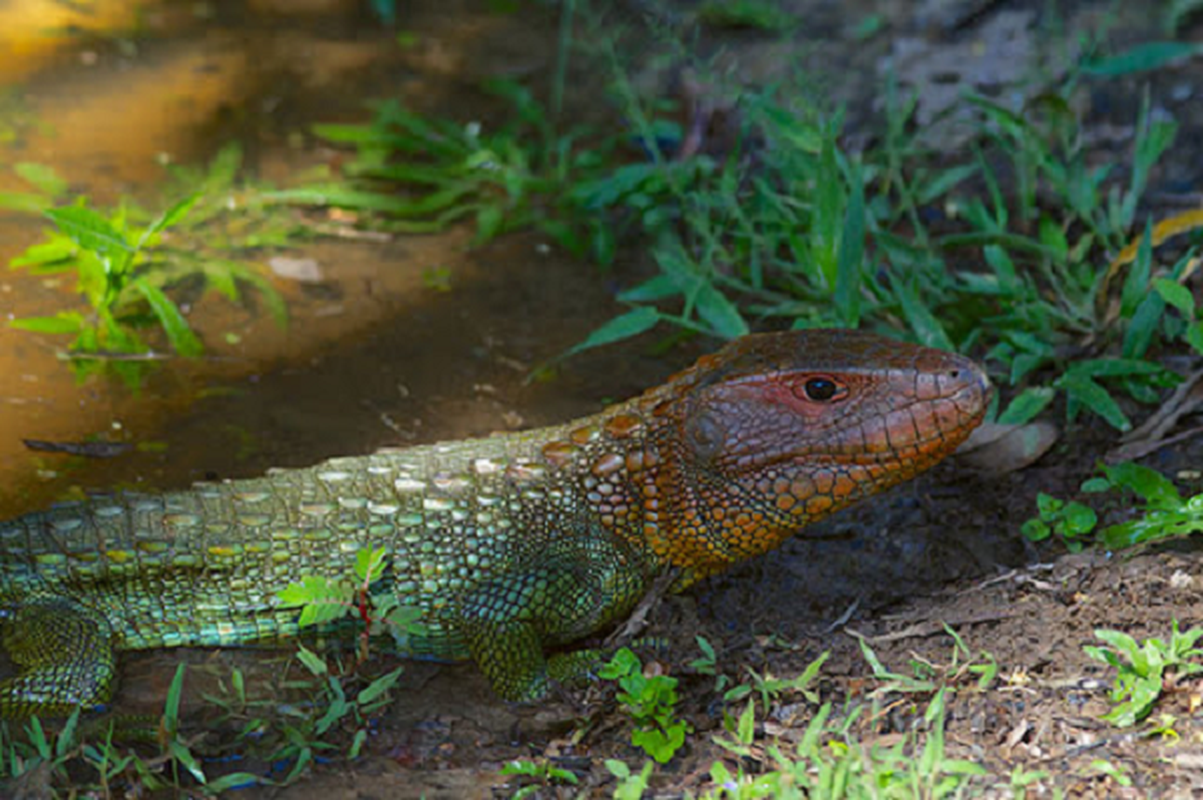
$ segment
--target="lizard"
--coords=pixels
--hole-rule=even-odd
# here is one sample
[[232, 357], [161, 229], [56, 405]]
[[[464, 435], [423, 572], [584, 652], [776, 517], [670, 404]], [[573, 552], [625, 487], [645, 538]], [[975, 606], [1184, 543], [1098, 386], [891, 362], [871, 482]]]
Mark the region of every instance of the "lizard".
[[280, 590], [305, 576], [344, 577], [362, 548], [384, 548], [384, 572], [370, 591], [421, 611], [422, 630], [396, 643], [401, 656], [447, 661], [475, 660], [499, 697], [531, 702], [596, 661], [596, 650], [568, 646], [618, 623], [666, 573], [674, 592], [774, 548], [814, 521], [923, 472], [952, 452], [982, 420], [991, 390], [986, 374], [969, 358], [856, 331], [814, 329], [743, 336], [641, 395], [569, 424], [327, 460], [308, 468], [271, 470], [263, 477], [196, 484], [192, 489], [161, 494], [114, 492], [0, 522], [0, 635], [17, 673], [0, 682], [0, 716], [59, 715], [102, 706], [113, 696], [118, 650], [278, 642], [299, 634], [298, 610], [281, 606]]

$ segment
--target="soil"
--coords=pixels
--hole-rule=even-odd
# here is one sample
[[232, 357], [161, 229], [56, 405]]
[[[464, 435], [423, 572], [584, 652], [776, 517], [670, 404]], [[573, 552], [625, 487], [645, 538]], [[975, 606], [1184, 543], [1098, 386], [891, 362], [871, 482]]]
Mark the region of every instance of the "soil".
[[[1203, 683], [1169, 685], [1154, 714], [1174, 716], [1161, 732], [1115, 728], [1104, 720], [1113, 672], [1083, 652], [1100, 627], [1167, 639], [1173, 619], [1185, 630], [1203, 623], [1203, 555], [1192, 541], [1140, 552], [1068, 554], [1054, 545], [1033, 547], [1018, 533], [1041, 491], [1071, 498], [1115, 437], [1092, 419], [1081, 419], [1038, 464], [1003, 476], [977, 475], [955, 461], [804, 533], [781, 550], [654, 606], [646, 633], [667, 640], [648, 668], [681, 679], [679, 713], [695, 728], [682, 751], [651, 778], [655, 797], [708, 791], [715, 760], [752, 773], [772, 767], [767, 736], [789, 743], [803, 733], [819, 706], [792, 693], [761, 710], [752, 754], [738, 759], [711, 739], [743, 704], [724, 705], [713, 678], [692, 667], [703, 636], [716, 650], [718, 671], [740, 682], [755, 674], [794, 677], [827, 650], [817, 697], [842, 709], [875, 689], [861, 640], [895, 673], [923, 664], [953, 674], [954, 630], [973, 658], [997, 663], [997, 679], [982, 691], [968, 673], [951, 679], [945, 720], [947, 756], [984, 766], [975, 797], [1013, 797], [1016, 771], [1047, 773], [1027, 787], [1031, 797], [1203, 797]], [[643, 254], [627, 253], [611, 274], [576, 263], [535, 235], [521, 235], [469, 250], [465, 231], [373, 244], [326, 241], [304, 250], [323, 270], [319, 284], [281, 284], [295, 312], [291, 328], [279, 332], [252, 310], [199, 304], [192, 318], [197, 329], [240, 334], [211, 344], [212, 358], [197, 364], [170, 364], [139, 397], [102, 382], [75, 386], [45, 341], [0, 326], [0, 513], [15, 516], [82, 487], [176, 488], [194, 480], [244, 476], [386, 446], [464, 437], [567, 420], [656, 383], [715, 343], [696, 342], [664, 351], [652, 337], [585, 354], [561, 364], [550, 381], [529, 383], [528, 374], [617, 312], [616, 292], [648, 275]], [[111, 28], [0, 62], [0, 75], [21, 89], [30, 114], [63, 136], [24, 123], [12, 158], [48, 161], [95, 197], [143, 189], [157, 179], [149, 155], [168, 148], [180, 159], [204, 156], [231, 135], [242, 136], [257, 172], [274, 177], [333, 155], [316, 147], [292, 148], [287, 135], [309, 121], [362, 118], [361, 101], [390, 92], [425, 110], [450, 115], [481, 101], [472, 86], [485, 75], [545, 76], [553, 64], [556, 17], [544, 4], [525, 4], [514, 14], [483, 12], [472, 3], [414, 1], [399, 4], [418, 45], [402, 50], [353, 3], [219, 4], [203, 22], [171, 10], [144, 16], [135, 56]], [[779, 5], [805, 24], [779, 35], [707, 30], [693, 42], [697, 54], [751, 83], [781, 79], [799, 66], [848, 111], [850, 142], [872, 140], [883, 73], [896, 69], [936, 120], [947, 85], [1002, 94], [1040, 91], [1031, 74], [1056, 72], [1073, 54], [1070, 32], [1096, 28], [1110, 3], [1061, 3], [1063, 34], [1056, 36], [1043, 3], [956, 2], [836, 4], [796, 0]], [[407, 663], [396, 701], [375, 719], [361, 759], [319, 761], [291, 787], [244, 789], [239, 796], [329, 800], [510, 796], [524, 783], [498, 771], [515, 758], [544, 758], [576, 774], [579, 786], [542, 788], [542, 796], [608, 796], [615, 786], [604, 759], [643, 764], [611, 687], [571, 692], [534, 708], [497, 701], [474, 667]], [[1099, 163], [1127, 158], [1141, 88], [1148, 82], [1154, 107], [1182, 124], [1177, 146], [1151, 178], [1155, 215], [1199, 189], [1203, 124], [1198, 65], [1178, 63], [1149, 74], [1094, 85], [1085, 94], [1088, 144]], [[235, 666], [245, 672], [253, 696], [275, 703], [279, 684], [297, 665], [288, 652], [181, 650], [125, 654], [117, 712], [154, 713], [178, 663], [190, 663], [184, 728], [205, 737], [197, 749], [218, 752], [233, 738], [200, 697], [219, 693]], [[894, 693], [853, 727], [862, 742], [891, 746], [921, 721], [931, 693]], [[0, 284], [0, 300], [13, 317], [47, 312], [69, 302], [70, 287], [14, 272]], [[68, 460], [26, 452], [21, 438], [72, 441], [93, 437], [154, 445], [107, 462]], [[1144, 460], [1197, 494], [1200, 444], [1187, 440]], [[1109, 35], [1117, 47], [1157, 36], [1147, 12], [1121, 11]], [[689, 14], [693, 4], [626, 2], [613, 12], [628, 23]], [[205, 762], [212, 775], [234, 770], [279, 776], [287, 767], [242, 756]], [[6, 217], [4, 260], [37, 239], [37, 225]], [[584, 80], [573, 102], [596, 113], [601, 87]], [[874, 15], [887, 33], [856, 42], [848, 33]], [[439, 292], [422, 281], [431, 266], [449, 271], [451, 291]], [[653, 87], [669, 79], [650, 59], [636, 83]], [[84, 114], [128, 116], [106, 136]], [[949, 74], [949, 52], [986, 61]], [[364, 668], [369, 678], [401, 664], [381, 655]], [[180, 92], [193, 98], [186, 114], [161, 113]], [[945, 146], [957, 147], [956, 124], [931, 135]]]

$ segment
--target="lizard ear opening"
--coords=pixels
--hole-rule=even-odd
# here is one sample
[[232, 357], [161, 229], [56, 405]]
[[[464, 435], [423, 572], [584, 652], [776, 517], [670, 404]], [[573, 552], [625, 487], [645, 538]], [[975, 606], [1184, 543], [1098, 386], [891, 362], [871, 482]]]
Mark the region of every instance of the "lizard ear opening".
[[683, 428], [690, 452], [698, 462], [709, 463], [723, 450], [728, 433], [716, 414], [707, 409], [698, 409], [686, 418]]

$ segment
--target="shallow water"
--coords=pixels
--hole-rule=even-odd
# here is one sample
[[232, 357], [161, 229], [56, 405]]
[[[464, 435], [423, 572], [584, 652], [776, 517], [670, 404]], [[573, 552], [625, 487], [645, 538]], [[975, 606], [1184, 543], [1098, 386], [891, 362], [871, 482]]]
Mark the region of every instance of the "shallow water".
[[[0, 517], [21, 513], [85, 489], [125, 486], [163, 488], [373, 450], [377, 446], [485, 433], [495, 429], [555, 421], [597, 408], [600, 393], [625, 384], [631, 393], [669, 369], [651, 362], [641, 377], [604, 354], [572, 363], [554, 387], [526, 384], [530, 368], [552, 357], [615, 312], [606, 280], [586, 265], [569, 263], [537, 237], [516, 237], [480, 250], [469, 249], [470, 230], [372, 243], [328, 238], [282, 255], [316, 259], [322, 276], [316, 285], [273, 279], [290, 304], [291, 324], [281, 330], [254, 307], [237, 307], [210, 296], [190, 309], [190, 322], [206, 343], [201, 360], [168, 359], [137, 395], [116, 382], [93, 378], [79, 385], [58, 355], [67, 340], [0, 326]], [[0, 6], [0, 27], [11, 44], [0, 66], [14, 110], [3, 119], [17, 133], [4, 147], [4, 160], [48, 163], [99, 206], [128, 193], [146, 199], [165, 175], [160, 162], [201, 163], [229, 140], [242, 142], [251, 172], [281, 183], [297, 170], [338, 157], [329, 149], [296, 146], [296, 135], [310, 122], [366, 118], [365, 101], [386, 95], [454, 118], [480, 102], [473, 85], [482, 75], [526, 73], [549, 65], [554, 41], [541, 19], [480, 11], [477, 4], [406, 2], [402, 24], [414, 43], [400, 48], [387, 30], [346, 3], [295, 4], [283, 15], [266, 3], [219, 3], [201, 17], [166, 6], [114, 2], [91, 5], [86, 24], [67, 20], [65, 6], [48, 3]], [[41, 277], [15, 271], [0, 273], [0, 320], [82, 308], [69, 273]], [[23, 439], [73, 442], [98, 439], [134, 445], [125, 456], [101, 460], [28, 451]], [[40, 237], [42, 220], [8, 212], [0, 216], [0, 261], [6, 262]], [[450, 274], [450, 292], [424, 288], [422, 275], [434, 266]], [[28, 189], [6, 171], [0, 174], [0, 190]], [[74, 25], [70, 35], [46, 31]]]

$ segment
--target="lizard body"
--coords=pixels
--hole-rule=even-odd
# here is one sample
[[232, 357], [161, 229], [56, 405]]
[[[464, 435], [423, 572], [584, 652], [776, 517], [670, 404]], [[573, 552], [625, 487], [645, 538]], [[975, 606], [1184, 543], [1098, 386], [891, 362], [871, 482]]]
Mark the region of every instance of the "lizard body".
[[819, 518], [917, 474], [949, 454], [982, 419], [990, 388], [982, 371], [963, 357], [852, 331], [811, 331], [745, 336], [636, 398], [567, 425], [335, 459], [305, 469], [275, 470], [260, 478], [212, 483], [161, 495], [116, 493], [0, 522], [0, 631], [20, 674], [0, 682], [0, 716], [61, 713], [105, 703], [112, 692], [117, 650], [186, 645], [217, 646], [286, 639], [298, 633], [297, 610], [280, 606], [279, 591], [306, 575], [345, 577], [361, 548], [385, 548], [385, 574], [371, 589], [422, 611], [423, 632], [398, 642], [402, 655], [448, 660], [474, 659], [503, 698], [528, 701], [546, 693], [553, 678], [579, 667], [582, 654], [551, 652], [611, 625], [629, 612], [661, 573], [672, 569], [678, 590], [747, 558], [766, 552]]

